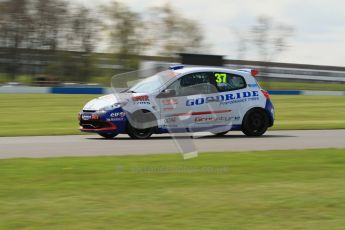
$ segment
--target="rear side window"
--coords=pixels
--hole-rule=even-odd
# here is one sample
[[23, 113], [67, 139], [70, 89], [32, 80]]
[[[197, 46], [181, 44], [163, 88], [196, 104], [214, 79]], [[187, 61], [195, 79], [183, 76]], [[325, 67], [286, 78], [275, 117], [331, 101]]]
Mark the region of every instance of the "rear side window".
[[234, 90], [242, 89], [246, 87], [246, 83], [244, 78], [242, 76], [228, 73], [220, 72], [215, 72], [213, 73], [212, 73], [214, 80], [219, 92], [233, 91]]

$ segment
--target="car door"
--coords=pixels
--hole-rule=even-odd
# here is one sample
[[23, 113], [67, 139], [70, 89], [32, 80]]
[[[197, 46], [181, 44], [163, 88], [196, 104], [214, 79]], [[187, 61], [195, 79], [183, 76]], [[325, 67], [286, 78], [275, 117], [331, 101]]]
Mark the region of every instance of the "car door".
[[167, 87], [165, 91], [173, 92], [173, 94], [166, 97], [159, 97], [157, 101], [159, 102], [161, 116], [162, 126], [173, 131], [179, 130], [184, 131], [202, 131], [210, 127], [216, 120], [217, 114], [222, 112], [225, 113], [228, 111], [219, 111], [218, 91], [216, 87], [214, 79], [212, 76], [213, 72], [196, 72], [181, 77]]
[[247, 100], [246, 96], [250, 95], [246, 91], [246, 87], [247, 87], [245, 79], [243, 76], [237, 74], [233, 74], [229, 72], [213, 72], [212, 75], [215, 80], [215, 84], [220, 96], [219, 97], [219, 105], [218, 109], [221, 110], [226, 110], [226, 109], [231, 111], [226, 119], [227, 119], [226, 123], [232, 127], [232, 126], [236, 125], [240, 125], [243, 115], [243, 109]]

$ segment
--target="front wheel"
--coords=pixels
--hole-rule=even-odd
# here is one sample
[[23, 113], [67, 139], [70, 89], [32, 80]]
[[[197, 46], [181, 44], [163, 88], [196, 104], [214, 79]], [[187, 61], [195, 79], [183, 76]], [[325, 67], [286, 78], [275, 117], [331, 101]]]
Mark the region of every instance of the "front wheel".
[[128, 127], [127, 132], [130, 137], [134, 139], [148, 139], [154, 132], [154, 128], [138, 129], [134, 127], [129, 123], [128, 122]]
[[107, 139], [111, 139], [117, 136], [119, 134], [117, 133], [98, 133], [99, 135]]
[[154, 132], [157, 125], [156, 119], [154, 115], [151, 112], [143, 110], [141, 110], [135, 112], [128, 117], [127, 130], [127, 134], [133, 139], [148, 139]]
[[261, 136], [267, 131], [269, 124], [269, 120], [268, 116], [264, 110], [258, 109], [251, 109], [245, 116], [243, 120], [242, 127], [242, 131], [245, 135], [250, 136]]

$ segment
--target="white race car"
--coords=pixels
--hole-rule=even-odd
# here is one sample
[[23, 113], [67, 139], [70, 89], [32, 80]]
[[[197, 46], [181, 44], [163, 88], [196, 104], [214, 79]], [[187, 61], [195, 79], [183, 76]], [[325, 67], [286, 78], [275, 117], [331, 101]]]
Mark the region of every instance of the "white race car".
[[261, 88], [255, 78], [257, 71], [245, 69], [241, 70], [232, 70], [224, 68], [206, 67], [185, 67], [181, 65], [177, 65], [142, 80], [130, 88], [118, 93], [111, 94], [94, 99], [87, 103], [79, 114], [80, 130], [84, 132], [94, 132], [106, 138], [112, 138], [119, 134], [126, 134], [135, 139], [142, 139], [149, 138], [152, 134], [194, 132], [210, 132], [216, 135], [223, 135], [232, 130], [241, 130], [248, 136], [262, 136], [269, 127], [273, 126], [274, 120], [274, 108], [271, 102], [268, 92]]

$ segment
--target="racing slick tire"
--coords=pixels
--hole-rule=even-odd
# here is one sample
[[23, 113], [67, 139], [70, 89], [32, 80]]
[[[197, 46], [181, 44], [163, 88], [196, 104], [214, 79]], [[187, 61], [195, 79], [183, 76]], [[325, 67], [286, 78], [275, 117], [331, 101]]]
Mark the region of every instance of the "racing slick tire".
[[129, 123], [128, 122], [127, 134], [133, 139], [147, 139], [151, 137], [151, 136], [154, 132], [154, 128], [138, 129], [134, 127]]
[[157, 124], [155, 116], [150, 112], [145, 110], [141, 110], [134, 113], [130, 115], [130, 118], [128, 123], [127, 124], [127, 134], [133, 139], [146, 139], [150, 138], [153, 133], [155, 132], [156, 128], [156, 124]]
[[118, 135], [118, 133], [98, 133], [99, 135], [107, 139], [112, 139]]
[[261, 136], [266, 132], [269, 126], [269, 118], [267, 114], [263, 109], [255, 108], [248, 111], [243, 120], [242, 127], [242, 131], [245, 135], [250, 136], [257, 136], [255, 137]]

